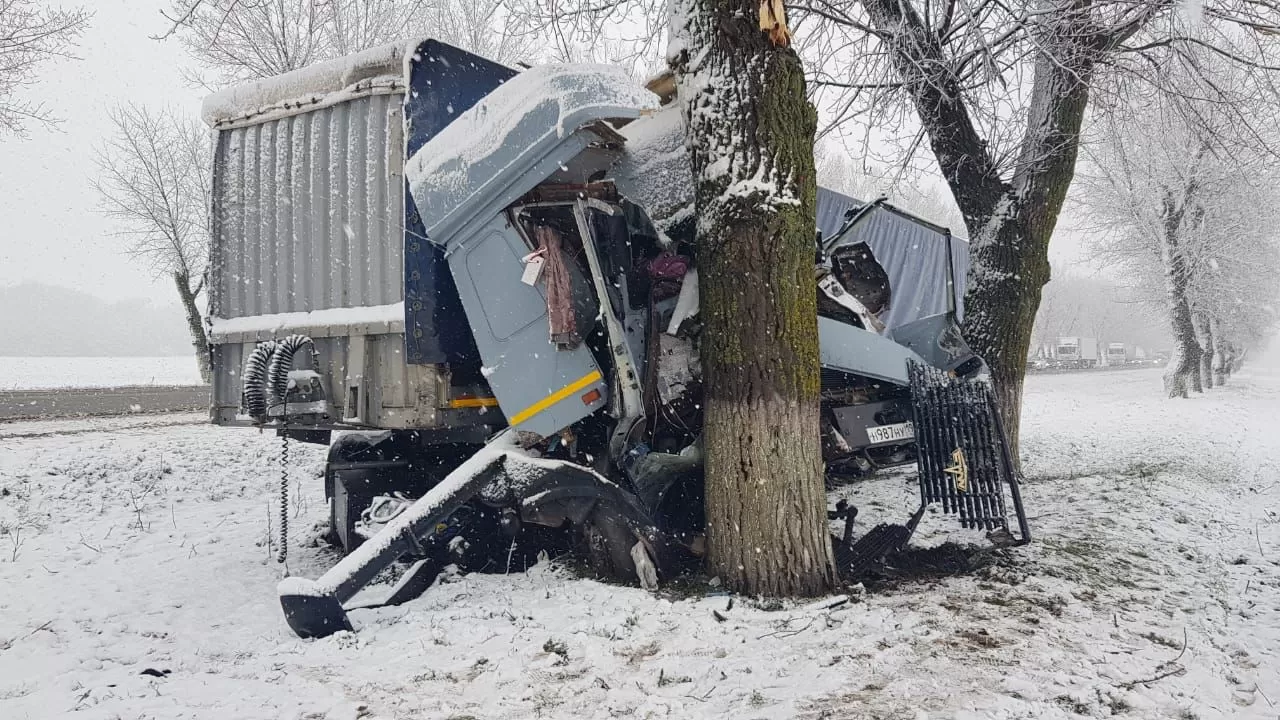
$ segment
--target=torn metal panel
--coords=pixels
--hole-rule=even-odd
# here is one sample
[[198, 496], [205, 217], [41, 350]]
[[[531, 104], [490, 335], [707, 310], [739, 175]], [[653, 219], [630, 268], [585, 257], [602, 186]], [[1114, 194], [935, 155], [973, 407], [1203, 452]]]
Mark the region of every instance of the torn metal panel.
[[547, 303], [542, 287], [521, 282], [525, 267], [522, 258], [531, 250], [517, 229], [501, 214], [468, 238], [465, 245], [449, 257], [449, 263], [479, 351], [484, 362], [486, 378], [510, 425], [546, 437], [603, 407], [608, 399], [608, 382], [588, 348], [558, 349], [548, 341]]
[[820, 361], [823, 367], [902, 385], [908, 384], [907, 360], [924, 363], [915, 352], [884, 337], [825, 317], [819, 317]]
[[935, 315], [894, 328], [888, 335], [892, 340], [914, 351], [931, 365], [945, 371], [957, 370], [967, 377], [985, 366], [969, 347], [963, 337], [959, 327], [950, 315]]
[[958, 320], [963, 320], [963, 299], [969, 262], [969, 246], [967, 241], [936, 225], [886, 203], [870, 207], [865, 202], [819, 187], [817, 207], [817, 228], [824, 241], [830, 241], [844, 229], [847, 211], [866, 208], [866, 212], [847, 233], [836, 242], [835, 247], [866, 242], [888, 275], [893, 292], [888, 310], [879, 316], [889, 330], [929, 317], [954, 311]]

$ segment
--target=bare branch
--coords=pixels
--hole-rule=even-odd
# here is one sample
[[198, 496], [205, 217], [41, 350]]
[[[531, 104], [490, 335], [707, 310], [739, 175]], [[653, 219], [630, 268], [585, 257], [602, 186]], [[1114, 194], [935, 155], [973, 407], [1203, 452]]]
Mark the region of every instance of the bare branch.
[[110, 111], [115, 135], [98, 149], [96, 157], [100, 177], [95, 183], [104, 213], [121, 223], [116, 235], [126, 242], [126, 251], [149, 264], [158, 275], [180, 274], [190, 277], [202, 276], [207, 260], [209, 236], [209, 201], [210, 151], [207, 132], [196, 120], [180, 116], [171, 110], [152, 111], [136, 106], [121, 106]]
[[53, 124], [57, 120], [41, 105], [24, 102], [16, 98], [20, 90], [34, 83], [36, 70], [40, 63], [55, 57], [70, 58], [75, 42], [87, 26], [91, 13], [84, 9], [65, 10], [44, 8], [33, 0], [0, 0], [0, 133], [23, 134], [25, 125], [30, 122]]
[[508, 0], [260, 0], [172, 0], [171, 11], [164, 13], [172, 27], [157, 39], [177, 37], [196, 60], [217, 75], [212, 78], [195, 75], [194, 84], [210, 87], [276, 75], [315, 63], [408, 37], [433, 37], [500, 62], [514, 63], [535, 52], [536, 40], [527, 29], [519, 26]]

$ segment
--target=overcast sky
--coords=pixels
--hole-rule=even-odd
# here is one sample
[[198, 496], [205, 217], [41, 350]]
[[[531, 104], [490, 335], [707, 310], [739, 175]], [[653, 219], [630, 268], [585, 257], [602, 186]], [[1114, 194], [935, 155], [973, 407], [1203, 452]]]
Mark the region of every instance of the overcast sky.
[[64, 121], [54, 130], [31, 124], [28, 138], [0, 137], [0, 285], [29, 281], [76, 287], [107, 300], [146, 298], [166, 304], [177, 304], [172, 282], [159, 281], [120, 252], [120, 243], [110, 235], [114, 224], [97, 212], [97, 197], [89, 181], [94, 173], [93, 150], [111, 129], [106, 112], [112, 105], [133, 99], [151, 105], [171, 104], [196, 114], [204, 92], [187, 87], [179, 73], [186, 56], [176, 40], [154, 41], [148, 36], [162, 34], [167, 25], [159, 13], [165, 0], [94, 0], [82, 3], [96, 12], [78, 50], [79, 60], [59, 60], [42, 66], [38, 84], [23, 93], [25, 99], [40, 101]]

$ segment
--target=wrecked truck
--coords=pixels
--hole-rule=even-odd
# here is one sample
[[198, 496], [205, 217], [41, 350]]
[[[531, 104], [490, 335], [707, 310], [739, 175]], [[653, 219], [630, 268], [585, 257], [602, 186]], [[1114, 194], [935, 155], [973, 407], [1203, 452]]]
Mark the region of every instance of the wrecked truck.
[[[289, 576], [278, 587], [286, 620], [300, 637], [322, 636], [351, 627], [345, 608], [392, 564], [408, 568], [376, 603], [398, 603], [422, 593], [447, 566], [473, 571], [518, 569], [548, 546], [579, 550], [599, 574], [654, 586], [695, 562], [703, 552], [698, 294], [691, 173], [669, 81], [639, 86], [618, 69], [596, 66], [541, 66], [518, 71], [433, 40], [386, 46], [212, 95], [202, 111], [215, 133], [209, 335], [213, 372], [212, 422], [275, 431], [281, 438], [279, 559], [288, 549], [289, 442], [328, 444], [324, 483], [330, 511], [327, 536], [345, 555], [317, 580]], [[833, 482], [890, 464], [917, 463], [921, 504], [903, 510], [904, 521], [855, 532], [856, 509], [842, 504], [828, 514], [846, 522], [835, 544], [842, 573], [852, 576], [905, 544], [930, 503], [1002, 543], [1029, 540], [1017, 482], [981, 361], [967, 348], [957, 326], [965, 245], [945, 231], [883, 202], [863, 203], [823, 189], [815, 232], [815, 272], [818, 277], [824, 461]], [[1019, 535], [1010, 531], [1012, 505]]]

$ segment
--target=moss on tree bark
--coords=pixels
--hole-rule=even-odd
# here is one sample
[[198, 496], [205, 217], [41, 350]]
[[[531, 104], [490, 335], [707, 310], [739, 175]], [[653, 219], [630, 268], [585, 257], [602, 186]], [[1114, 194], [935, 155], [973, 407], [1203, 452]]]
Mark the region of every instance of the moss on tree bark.
[[820, 594], [834, 586], [835, 575], [828, 528], [819, 435], [819, 368], [814, 257], [816, 186], [813, 155], [816, 112], [807, 101], [802, 66], [793, 50], [775, 45], [759, 26], [759, 3], [739, 0], [684, 0], [677, 4], [672, 27], [685, 49], [673, 59], [688, 127], [698, 210], [697, 253], [703, 333], [700, 349], [705, 381], [706, 501], [709, 569], [732, 588], [745, 593], [775, 596]]

